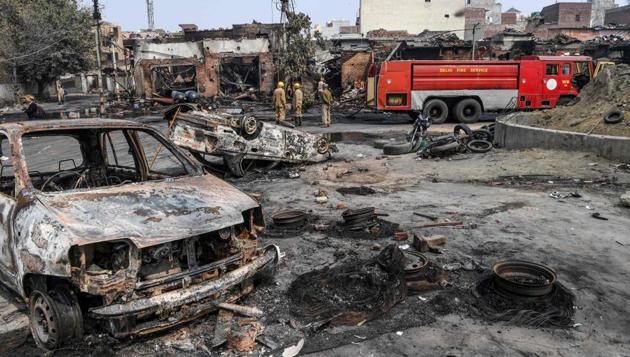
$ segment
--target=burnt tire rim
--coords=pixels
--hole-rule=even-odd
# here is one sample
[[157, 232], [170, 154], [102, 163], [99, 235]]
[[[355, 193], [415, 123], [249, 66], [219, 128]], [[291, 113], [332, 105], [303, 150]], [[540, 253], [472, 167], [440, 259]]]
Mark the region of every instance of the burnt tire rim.
[[303, 223], [306, 219], [306, 214], [304, 211], [294, 210], [287, 210], [285, 211], [280, 211], [273, 214], [272, 217], [275, 225], [280, 226], [288, 226], [299, 225]]
[[317, 142], [316, 146], [317, 148], [317, 152], [320, 154], [324, 154], [328, 153], [330, 149], [330, 145], [329, 141], [325, 138], [320, 138]]
[[538, 297], [547, 295], [552, 292], [555, 283], [557, 278], [556, 273], [550, 268], [540, 264], [524, 261], [504, 261], [496, 263], [492, 268], [495, 283], [497, 288], [509, 293], [529, 297]]
[[55, 308], [53, 300], [46, 294], [38, 291], [36, 291], [31, 294], [30, 315], [30, 325], [33, 336], [39, 346], [51, 349], [56, 347], [60, 341], [60, 332]]
[[251, 117], [246, 117], [248, 118], [244, 118], [242, 125], [243, 130], [247, 135], [251, 135], [255, 134], [258, 128], [257, 120], [255, 118]]
[[408, 281], [422, 280], [423, 274], [427, 269], [429, 261], [427, 257], [422, 254], [413, 251], [405, 250], [403, 253], [405, 257], [405, 276]]

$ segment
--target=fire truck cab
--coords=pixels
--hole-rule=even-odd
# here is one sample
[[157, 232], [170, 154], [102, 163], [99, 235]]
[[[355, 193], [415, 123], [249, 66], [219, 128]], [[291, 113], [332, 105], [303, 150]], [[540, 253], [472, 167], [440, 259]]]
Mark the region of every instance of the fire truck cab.
[[406, 112], [413, 116], [423, 112], [431, 118], [434, 123], [444, 123], [450, 116], [463, 123], [476, 123], [484, 111], [542, 109], [552, 108], [569, 102], [578, 95], [579, 91], [593, 77], [593, 65], [590, 57], [580, 56], [528, 56], [512, 61], [468, 61], [448, 60], [426, 61], [388, 61], [380, 64], [380, 70], [374, 65], [370, 70], [368, 81], [368, 105], [375, 106], [378, 110]]

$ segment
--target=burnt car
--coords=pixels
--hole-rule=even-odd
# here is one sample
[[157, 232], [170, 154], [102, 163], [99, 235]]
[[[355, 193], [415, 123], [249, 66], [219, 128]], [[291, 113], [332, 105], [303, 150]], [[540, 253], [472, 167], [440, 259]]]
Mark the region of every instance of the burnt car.
[[209, 113], [202, 111], [199, 106], [191, 104], [181, 104], [169, 108], [165, 113], [165, 119], [169, 121], [170, 138], [175, 144], [189, 151], [204, 165], [211, 166], [215, 165], [207, 156], [223, 158], [223, 163], [235, 177], [243, 177], [251, 168], [262, 167], [270, 168], [279, 163], [297, 164], [322, 162], [329, 159], [334, 148], [326, 137], [310, 134], [291, 127], [287, 124], [283, 125], [277, 125], [263, 122], [250, 115], [237, 116], [226, 113]]
[[151, 127], [131, 122], [101, 119], [63, 121], [41, 121], [1, 124], [2, 160], [0, 187], [0, 211], [2, 226], [0, 230], [0, 275], [3, 282], [28, 302], [32, 335], [40, 347], [54, 349], [83, 335], [84, 326], [103, 328], [118, 338], [144, 335], [188, 321], [214, 310], [217, 303], [234, 301], [252, 290], [255, 275], [272, 268], [279, 260], [279, 250], [274, 246], [259, 248], [257, 237], [265, 224], [259, 202], [229, 184], [203, 171], [191, 158]]

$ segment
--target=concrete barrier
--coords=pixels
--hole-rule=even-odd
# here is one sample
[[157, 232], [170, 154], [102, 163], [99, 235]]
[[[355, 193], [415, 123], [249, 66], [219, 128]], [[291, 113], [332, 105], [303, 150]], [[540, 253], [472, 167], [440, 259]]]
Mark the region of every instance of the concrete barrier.
[[536, 148], [556, 150], [588, 152], [610, 160], [625, 162], [630, 162], [630, 138], [624, 137], [587, 134], [540, 128], [528, 125], [529, 121], [527, 113], [516, 113], [504, 117], [498, 118], [495, 129], [495, 145], [507, 149], [523, 149]]

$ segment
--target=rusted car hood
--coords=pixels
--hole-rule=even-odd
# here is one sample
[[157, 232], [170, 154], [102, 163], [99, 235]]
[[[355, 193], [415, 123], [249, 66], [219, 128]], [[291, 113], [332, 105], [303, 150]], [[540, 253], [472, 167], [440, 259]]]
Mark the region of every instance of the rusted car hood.
[[259, 206], [257, 202], [250, 197], [227, 183], [211, 175], [186, 177], [156, 182], [149, 182], [82, 191], [53, 194], [38, 194], [36, 198], [75, 236], [76, 244], [81, 245], [104, 241], [128, 238], [141, 248], [213, 231], [244, 222], [242, 212]]

